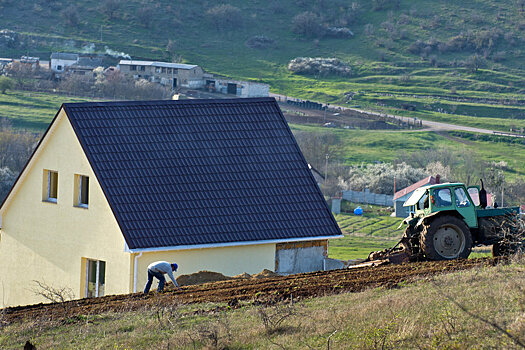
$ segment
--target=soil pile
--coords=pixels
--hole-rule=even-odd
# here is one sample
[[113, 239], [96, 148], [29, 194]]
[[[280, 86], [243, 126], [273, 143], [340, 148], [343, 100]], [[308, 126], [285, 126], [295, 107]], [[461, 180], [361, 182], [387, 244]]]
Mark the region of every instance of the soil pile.
[[217, 272], [207, 271], [199, 271], [199, 272], [191, 274], [186, 275], [182, 275], [176, 278], [177, 282], [180, 286], [199, 285], [200, 284], [212, 282], [223, 281], [232, 279], [232, 277], [229, 277]]

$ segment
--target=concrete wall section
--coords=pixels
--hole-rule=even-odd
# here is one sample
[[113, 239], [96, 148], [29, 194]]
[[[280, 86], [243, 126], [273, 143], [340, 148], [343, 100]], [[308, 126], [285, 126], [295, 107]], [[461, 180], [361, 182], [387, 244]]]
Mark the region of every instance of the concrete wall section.
[[350, 190], [342, 192], [343, 199], [355, 203], [361, 203], [377, 205], [386, 206], [393, 206], [393, 196], [391, 195], [371, 193], [368, 189], [363, 192]]
[[286, 274], [309, 272], [323, 270], [324, 268], [324, 260], [327, 256], [327, 252], [328, 240], [323, 240], [321, 241], [312, 241], [292, 243], [277, 244], [276, 249], [275, 271], [279, 273]]

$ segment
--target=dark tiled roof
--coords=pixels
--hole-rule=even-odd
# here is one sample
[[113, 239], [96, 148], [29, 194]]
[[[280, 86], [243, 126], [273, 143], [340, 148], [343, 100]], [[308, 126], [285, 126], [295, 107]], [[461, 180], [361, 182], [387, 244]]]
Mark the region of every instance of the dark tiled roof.
[[340, 231], [319, 190], [274, 98], [248, 99], [164, 101], [63, 104], [68, 116], [114, 213], [130, 249], [203, 244], [211, 244], [340, 235]]

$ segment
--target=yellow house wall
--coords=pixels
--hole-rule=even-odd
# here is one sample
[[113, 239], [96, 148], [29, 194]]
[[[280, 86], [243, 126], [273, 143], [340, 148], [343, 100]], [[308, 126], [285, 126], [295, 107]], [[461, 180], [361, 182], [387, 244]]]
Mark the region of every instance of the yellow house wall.
[[[26, 170], [20, 182], [2, 209], [2, 228], [0, 232], [0, 307], [37, 303], [47, 301], [40, 296], [34, 295], [35, 279], [55, 288], [68, 287], [73, 291], [75, 298], [84, 297], [85, 269], [82, 265], [82, 258], [106, 261], [105, 294], [117, 294], [130, 292], [132, 285], [132, 261], [131, 254], [124, 252], [125, 241], [103, 193], [85, 156], [63, 109], [50, 131]], [[90, 181], [88, 209], [74, 207], [74, 174], [87, 175]], [[42, 196], [43, 176], [44, 169], [58, 171], [58, 199], [56, 204], [43, 201]]]
[[[138, 259], [137, 266], [137, 292], [142, 291], [147, 280], [147, 267], [151, 262], [160, 261], [176, 262], [179, 266], [178, 270], [174, 274], [175, 277], [205, 270], [221, 273], [228, 276], [232, 276], [240, 274], [244, 272], [251, 274], [259, 273], [264, 269], [275, 270], [275, 244], [262, 244], [258, 245], [252, 245], [231, 247], [211, 248], [188, 250], [143, 253]], [[155, 280], [154, 287], [157, 285]]]

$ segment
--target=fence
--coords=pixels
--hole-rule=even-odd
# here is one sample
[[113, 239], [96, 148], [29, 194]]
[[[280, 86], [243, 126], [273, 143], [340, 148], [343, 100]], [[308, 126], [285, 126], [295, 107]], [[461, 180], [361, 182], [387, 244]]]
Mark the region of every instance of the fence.
[[342, 199], [355, 203], [360, 203], [376, 205], [385, 206], [393, 206], [393, 196], [391, 195], [371, 193], [367, 188], [364, 192], [354, 191], [350, 190], [342, 192]]

